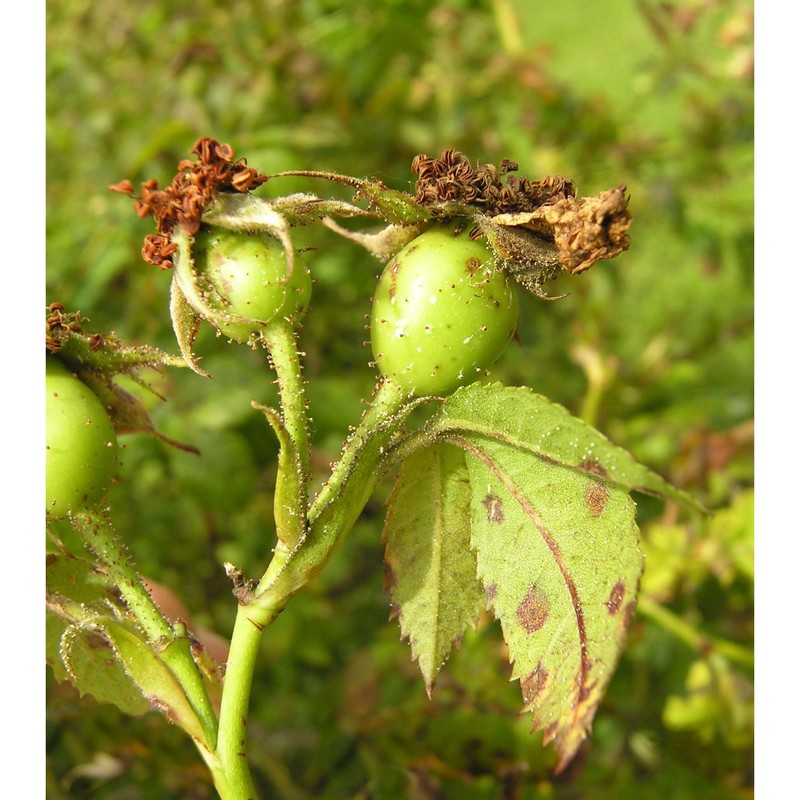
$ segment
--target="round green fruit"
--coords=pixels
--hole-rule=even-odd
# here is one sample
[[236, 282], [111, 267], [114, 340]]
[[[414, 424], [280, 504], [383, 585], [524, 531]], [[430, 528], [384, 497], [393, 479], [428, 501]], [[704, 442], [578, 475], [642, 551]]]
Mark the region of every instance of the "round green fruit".
[[495, 267], [492, 252], [482, 240], [471, 240], [465, 231], [456, 236], [453, 227], [434, 226], [412, 241], [391, 260], [380, 278], [373, 304], [371, 318], [371, 342], [374, 357], [381, 374], [394, 379], [416, 396], [447, 394], [460, 385], [474, 381], [480, 372], [491, 366], [506, 348], [518, 325], [519, 305], [516, 287]]
[[298, 321], [307, 308], [311, 293], [311, 278], [307, 268], [295, 251], [292, 274], [287, 278], [284, 250], [280, 242], [273, 238], [234, 232], [219, 228], [203, 228], [195, 238], [193, 250], [196, 271], [208, 292], [208, 304], [215, 309], [254, 320], [261, 324], [229, 321], [221, 318], [211, 320], [221, 332], [233, 339], [246, 341], [255, 332], [261, 331], [267, 323], [283, 318], [293, 322]]
[[91, 507], [103, 497], [115, 474], [117, 450], [117, 438], [111, 421], [101, 402], [91, 389], [63, 366], [58, 359], [48, 356], [46, 360], [46, 510], [49, 515], [59, 517]]

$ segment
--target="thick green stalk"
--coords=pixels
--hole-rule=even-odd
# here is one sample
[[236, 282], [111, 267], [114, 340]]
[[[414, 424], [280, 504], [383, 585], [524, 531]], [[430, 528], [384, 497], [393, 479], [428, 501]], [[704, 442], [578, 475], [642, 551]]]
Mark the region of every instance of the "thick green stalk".
[[[404, 418], [399, 412], [406, 398], [399, 388], [387, 381], [382, 384], [359, 426], [347, 441], [342, 457], [310, 509], [308, 530], [292, 550], [279, 544], [268, 568], [252, 595], [243, 597], [237, 614], [226, 671], [220, 714], [217, 755], [227, 783], [243, 793], [232, 797], [255, 798], [255, 791], [247, 760], [246, 726], [252, 681], [261, 638], [265, 630], [279, 614], [292, 596], [302, 589], [330, 558], [363, 509], [382, 473], [380, 467], [386, 445]], [[305, 402], [291, 404], [284, 412], [285, 427], [299, 437], [304, 429], [299, 414], [305, 415]], [[299, 376], [299, 370], [279, 371], [279, 381], [294, 380]], [[289, 400], [289, 393], [281, 383], [281, 397]], [[278, 370], [278, 362], [273, 352], [273, 359]]]
[[[296, 344], [294, 327], [287, 320], [278, 320], [266, 328], [262, 335], [262, 342], [269, 352], [270, 362], [276, 373], [282, 412], [280, 417], [268, 409], [263, 409], [277, 434], [281, 445], [274, 511], [278, 538], [273, 560], [285, 558], [293, 544], [301, 540], [305, 532], [310, 449], [308, 416], [300, 356]], [[242, 595], [231, 640], [221, 703], [216, 755], [232, 798], [255, 798], [256, 794], [247, 757], [246, 727], [252, 681], [261, 638], [265, 629], [282, 610], [283, 604], [251, 604], [248, 596]]]
[[221, 704], [216, 756], [231, 792], [230, 797], [239, 800], [254, 800], [257, 795], [248, 764], [246, 730], [252, 681], [260, 643], [264, 631], [279, 613], [281, 609], [247, 604], [239, 606], [228, 657]]
[[178, 636], [170, 623], [164, 616], [143, 584], [124, 545], [113, 530], [106, 515], [86, 512], [75, 517], [75, 521], [82, 531], [86, 542], [107, 570], [109, 576], [118, 588], [129, 609], [143, 630], [148, 640], [155, 645], [162, 661], [170, 668], [183, 689], [202, 727], [207, 747], [214, 749], [217, 731], [217, 720], [198, 667], [192, 656], [189, 639], [184, 636]]

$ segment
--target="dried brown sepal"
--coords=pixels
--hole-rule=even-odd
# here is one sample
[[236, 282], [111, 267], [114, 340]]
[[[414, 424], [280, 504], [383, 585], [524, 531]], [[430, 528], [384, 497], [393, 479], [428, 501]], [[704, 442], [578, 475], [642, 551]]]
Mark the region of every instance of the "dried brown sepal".
[[554, 239], [559, 251], [559, 259], [563, 268], [571, 274], [579, 274], [600, 260], [613, 258], [628, 248], [630, 244], [628, 234], [632, 219], [627, 207], [628, 199], [625, 194], [626, 186], [622, 184], [617, 188], [605, 191], [598, 195], [580, 199], [566, 198], [542, 210], [542, 216], [552, 226]]
[[441, 219], [464, 217], [471, 225], [470, 238], [486, 237], [503, 268], [525, 288], [542, 297], [548, 298], [541, 285], [563, 271], [578, 275], [600, 260], [612, 258], [629, 247], [628, 231], [631, 224], [624, 184], [593, 197], [577, 199], [573, 181], [563, 177], [546, 177], [538, 181], [507, 174], [519, 169], [515, 162], [503, 160], [498, 168], [491, 164], [474, 166], [462, 153], [451, 149], [444, 151], [439, 159], [419, 155], [414, 158], [411, 169], [418, 176], [416, 201], [430, 210], [432, 216]]
[[[155, 178], [141, 183], [140, 193], [135, 203], [135, 211], [141, 218], [154, 217], [158, 234], [146, 236], [141, 254], [144, 260], [163, 269], [172, 268], [175, 247], [171, 242], [171, 234], [178, 224], [192, 236], [200, 230], [203, 211], [221, 191], [247, 193], [265, 182], [268, 177], [248, 166], [245, 159], [234, 160], [234, 149], [228, 144], [219, 142], [207, 136], [198, 140], [190, 152], [198, 157], [194, 160], [182, 159], [177, 166], [177, 173], [168, 187], [160, 189]], [[112, 191], [134, 196], [135, 192], [129, 179], [109, 186]]]
[[117, 375], [125, 375], [154, 394], [160, 397], [139, 375], [143, 368], [159, 370], [164, 366], [185, 366], [184, 361], [152, 347], [124, 345], [113, 333], [86, 333], [83, 329], [88, 320], [76, 312], [67, 312], [61, 303], [51, 303], [46, 309], [46, 349], [51, 357], [56, 356], [63, 365], [94, 391], [108, 412], [117, 433], [146, 433], [178, 449], [196, 453], [197, 449], [164, 436], [154, 427], [144, 406], [138, 398], [119, 386], [114, 379]]
[[82, 329], [81, 325], [83, 320], [79, 312], [66, 312], [62, 304], [55, 302], [46, 307], [46, 350], [55, 355], [62, 347], [65, 339], [74, 334], [80, 334]]

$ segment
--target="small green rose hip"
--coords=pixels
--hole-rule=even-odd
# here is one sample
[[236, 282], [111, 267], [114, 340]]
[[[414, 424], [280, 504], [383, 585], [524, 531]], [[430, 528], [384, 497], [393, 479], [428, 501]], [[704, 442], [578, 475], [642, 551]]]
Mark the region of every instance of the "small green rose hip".
[[117, 438], [111, 421], [101, 402], [91, 389], [63, 366], [57, 358], [46, 356], [46, 513], [56, 518], [91, 507], [103, 497], [115, 474], [117, 450]]
[[208, 289], [208, 302], [211, 307], [230, 314], [249, 318], [255, 322], [238, 322], [217, 318], [212, 321], [221, 332], [233, 339], [246, 340], [255, 332], [262, 330], [267, 323], [283, 318], [295, 323], [301, 318], [308, 305], [311, 292], [311, 278], [307, 268], [295, 252], [292, 273], [288, 278], [284, 251], [279, 241], [272, 238], [239, 233], [217, 228], [203, 228], [195, 238], [193, 253], [196, 271]]
[[518, 324], [519, 305], [516, 287], [494, 264], [492, 252], [483, 241], [470, 239], [465, 231], [456, 236], [453, 226], [434, 226], [412, 241], [389, 262], [379, 281], [371, 313], [371, 341], [374, 358], [382, 375], [395, 379], [416, 396], [447, 394], [462, 384], [471, 382], [496, 361], [509, 344]]

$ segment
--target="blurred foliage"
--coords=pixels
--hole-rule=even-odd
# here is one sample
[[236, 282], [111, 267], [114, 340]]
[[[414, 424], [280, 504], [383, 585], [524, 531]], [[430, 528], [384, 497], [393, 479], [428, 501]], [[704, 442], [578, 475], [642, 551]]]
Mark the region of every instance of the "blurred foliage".
[[[519, 686], [509, 683], [497, 624], [486, 618], [448, 665], [430, 701], [389, 611], [382, 585], [380, 532], [386, 488], [371, 504], [336, 559], [270, 629], [257, 675], [249, 731], [256, 777], [267, 796], [286, 798], [449, 798], [507, 800], [591, 798], [747, 798], [753, 795], [752, 658], [753, 614], [753, 8], [749, 0], [615, 0], [543, 4], [514, 0], [230, 0], [219, 2], [50, 0], [47, 7], [48, 300], [91, 317], [91, 328], [176, 352], [167, 314], [169, 276], [141, 262], [138, 249], [150, 225], [134, 216], [129, 200], [105, 189], [120, 178], [170, 180], [177, 162], [203, 134], [229, 142], [259, 170], [320, 169], [378, 177], [394, 188], [411, 189], [411, 157], [454, 147], [483, 162], [516, 159], [525, 175], [567, 174], [586, 195], [626, 182], [634, 215], [631, 251], [551, 289], [571, 296], [553, 304], [526, 296], [518, 339], [493, 374], [508, 383], [528, 385], [580, 415], [717, 512], [705, 519], [648, 498], [638, 498], [646, 562], [640, 613], [586, 749], [567, 773], [552, 779], [553, 756], [517, 715]], [[264, 357], [216, 338], [208, 329], [196, 345], [213, 382], [182, 371], [151, 377], [156, 394], [144, 394], [157, 426], [168, 435], [200, 446], [201, 460], [141, 436], [123, 438], [123, 478], [113, 495], [115, 518], [143, 572], [177, 591], [202, 626], [229, 635], [235, 606], [220, 562], [228, 560], [258, 574], [274, 542], [271, 507], [277, 445], [250, 401], [270, 402], [276, 396]], [[132, 721], [49, 678], [48, 797], [59, 798], [213, 798], [204, 767], [183, 735], [154, 714]], [[315, 427], [315, 462], [320, 480], [373, 386], [364, 322], [380, 265], [321, 227], [296, 232], [315, 277], [314, 304], [301, 335]], [[330, 190], [309, 180], [287, 179], [267, 183], [262, 194]]]

